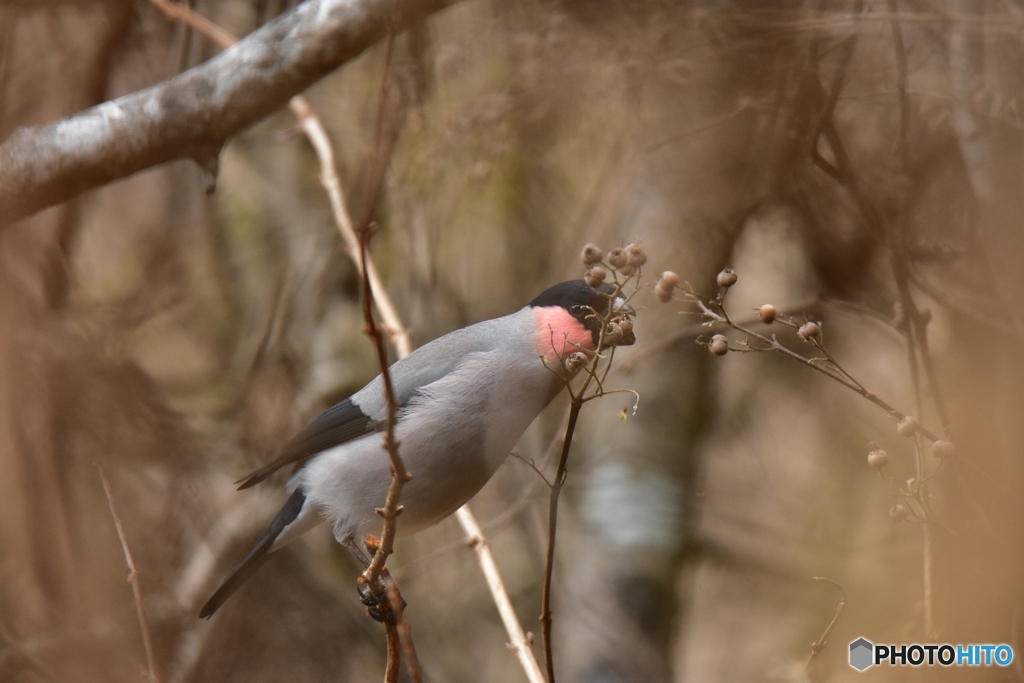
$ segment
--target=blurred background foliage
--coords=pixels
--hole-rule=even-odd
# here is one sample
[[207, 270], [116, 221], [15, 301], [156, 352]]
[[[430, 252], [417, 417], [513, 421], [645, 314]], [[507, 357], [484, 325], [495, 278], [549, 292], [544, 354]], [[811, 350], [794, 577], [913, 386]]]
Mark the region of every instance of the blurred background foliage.
[[[957, 457], [941, 465], [924, 450], [934, 518], [928, 547], [920, 523], [891, 521], [897, 483], [916, 476], [912, 444], [877, 407], [801, 365], [772, 354], [708, 355], [684, 303], [659, 304], [646, 290], [638, 295], [637, 346], [620, 352], [614, 382], [642, 394], [637, 417], [618, 418], [629, 401], [613, 395], [588, 406], [574, 444], [556, 568], [556, 656], [561, 679], [594, 683], [671, 680], [788, 681], [852, 679], [846, 644], [861, 635], [877, 643], [1009, 643], [1022, 655], [1022, 312], [1022, 83], [1024, 11], [1017, 0], [738, 2], [466, 0], [397, 39], [381, 125], [387, 174], [373, 217], [382, 226], [372, 248], [415, 343], [520, 307], [553, 282], [580, 276], [579, 247], [644, 241], [650, 275], [670, 268], [704, 294], [715, 294], [714, 275], [727, 263], [740, 274], [727, 305], [739, 319], [763, 303], [822, 320], [829, 348], [865, 386], [957, 443]], [[162, 681], [374, 680], [383, 670], [383, 638], [355, 599], [354, 568], [323, 528], [282, 551], [208, 623], [196, 619], [198, 608], [285, 497], [282, 481], [238, 494], [230, 482], [264, 462], [305, 422], [376, 374], [371, 348], [361, 333], [358, 280], [341, 247], [311, 149], [284, 111], [234, 138], [222, 152], [216, 192], [206, 196], [198, 167], [183, 161], [138, 174], [27, 218], [0, 236], [0, 681], [137, 681], [146, 665], [123, 559], [94, 461], [107, 471], [139, 571]], [[166, 79], [214, 54], [204, 39], [170, 23], [145, 0], [48, 0], [0, 3], [0, 137]], [[523, 681], [473, 558], [453, 521], [399, 542], [391, 567], [401, 582], [427, 681]], [[544, 485], [521, 461], [511, 458], [475, 501], [526, 629], [538, 613], [547, 502]], [[330, 132], [353, 217], [368, 211], [365, 187], [385, 60], [379, 45], [306, 92]], [[289, 8], [289, 0], [191, 0], [196, 10], [240, 36]], [[903, 287], [929, 317], [927, 339], [937, 381], [913, 381], [905, 331], [893, 309]], [[1019, 658], [1009, 669], [875, 670], [877, 679], [1022, 680]], [[556, 401], [524, 438], [517, 452], [540, 463], [566, 408]], [[840, 592], [812, 575], [840, 582], [848, 599], [825, 649], [808, 664], [810, 649], [834, 615]], [[865, 461], [869, 440], [889, 451], [888, 484]], [[790, 347], [808, 353], [792, 333], [772, 328]]]

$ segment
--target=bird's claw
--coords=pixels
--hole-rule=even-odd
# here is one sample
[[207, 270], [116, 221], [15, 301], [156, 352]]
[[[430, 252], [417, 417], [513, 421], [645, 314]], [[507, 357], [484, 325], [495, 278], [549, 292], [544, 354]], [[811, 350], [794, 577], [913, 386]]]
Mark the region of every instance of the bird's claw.
[[[362, 604], [366, 607], [366, 611], [369, 616], [379, 622], [395, 625], [397, 621], [395, 612], [389, 597], [388, 584], [388, 579], [383, 576], [379, 577], [381, 586], [379, 592], [375, 592], [369, 582], [361, 575], [357, 580], [357, 590]], [[408, 603], [398, 595], [403, 610]]]

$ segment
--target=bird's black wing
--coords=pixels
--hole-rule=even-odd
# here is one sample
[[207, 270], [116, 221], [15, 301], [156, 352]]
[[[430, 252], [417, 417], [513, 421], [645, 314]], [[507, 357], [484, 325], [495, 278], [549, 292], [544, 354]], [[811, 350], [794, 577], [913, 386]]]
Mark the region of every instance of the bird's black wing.
[[381, 431], [384, 425], [382, 421], [373, 420], [368, 416], [349, 398], [328, 409], [302, 430], [286, 445], [282, 453], [278, 458], [236, 482], [240, 490], [248, 488], [263, 481], [280, 468], [292, 463], [299, 467], [310, 458], [323, 451], [367, 434]]
[[199, 614], [200, 618], [208, 618], [267, 560], [272, 546], [277, 537], [292, 523], [298, 518], [305, 502], [305, 497], [301, 489], [296, 489], [264, 532], [252, 550], [202, 608]]

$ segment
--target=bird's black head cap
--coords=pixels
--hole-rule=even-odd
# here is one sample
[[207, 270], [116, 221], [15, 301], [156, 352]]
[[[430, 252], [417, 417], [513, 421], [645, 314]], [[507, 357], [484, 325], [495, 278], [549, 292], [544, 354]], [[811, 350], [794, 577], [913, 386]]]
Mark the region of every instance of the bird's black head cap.
[[594, 314], [604, 317], [611, 303], [609, 296], [615, 292], [615, 287], [604, 283], [596, 289], [591, 287], [583, 280], [574, 280], [560, 283], [545, 290], [530, 303], [530, 307], [541, 307], [558, 306], [563, 308], [584, 325], [593, 334], [595, 346], [600, 336], [600, 322]]

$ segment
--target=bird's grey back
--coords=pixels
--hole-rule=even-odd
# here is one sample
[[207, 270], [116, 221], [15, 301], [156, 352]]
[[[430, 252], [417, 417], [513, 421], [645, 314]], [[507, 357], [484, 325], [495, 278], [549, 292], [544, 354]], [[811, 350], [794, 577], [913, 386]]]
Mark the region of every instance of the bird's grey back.
[[[457, 368], [471, 353], [491, 350], [501, 346], [522, 343], [522, 325], [531, 325], [526, 329], [532, 329], [532, 312], [526, 307], [510, 315], [480, 322], [452, 332], [420, 347], [404, 359], [400, 359], [388, 369], [398, 406], [404, 406], [423, 387], [442, 378]], [[372, 420], [385, 420], [386, 414], [382, 376], [379, 375], [361, 390], [352, 395], [351, 400]]]

